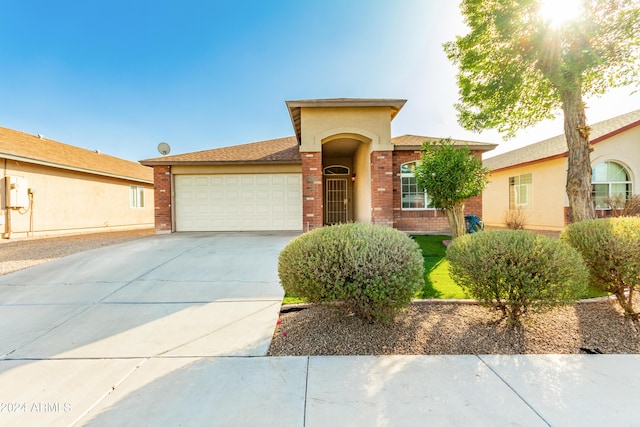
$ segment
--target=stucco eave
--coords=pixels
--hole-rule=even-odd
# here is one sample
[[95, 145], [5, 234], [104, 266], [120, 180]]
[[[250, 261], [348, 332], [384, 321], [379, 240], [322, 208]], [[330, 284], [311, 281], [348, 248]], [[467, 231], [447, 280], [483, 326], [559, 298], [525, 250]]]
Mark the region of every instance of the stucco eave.
[[143, 161], [138, 162], [143, 165], [148, 166], [201, 166], [230, 166], [253, 165], [300, 165], [302, 164], [301, 160], [281, 161], [266, 161], [262, 160], [256, 161], [165, 161]]
[[[471, 151], [476, 151], [487, 152], [492, 150], [496, 148], [498, 144], [490, 144], [485, 146], [469, 145], [454, 145], [457, 147], [467, 147]], [[394, 151], [421, 151], [423, 146], [417, 145], [404, 145], [400, 146], [396, 145], [394, 148]]]
[[49, 167], [64, 170], [84, 173], [92, 175], [114, 178], [134, 182], [149, 184], [153, 184], [154, 180], [148, 180], [105, 172], [86, 169], [65, 165], [33, 159], [2, 153], [0, 153], [0, 158], [26, 163]]

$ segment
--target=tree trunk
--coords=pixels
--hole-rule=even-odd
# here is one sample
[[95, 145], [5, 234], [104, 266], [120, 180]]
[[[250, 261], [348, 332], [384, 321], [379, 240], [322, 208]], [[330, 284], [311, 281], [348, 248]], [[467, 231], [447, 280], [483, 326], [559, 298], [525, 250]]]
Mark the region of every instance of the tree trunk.
[[568, 151], [568, 164], [566, 189], [573, 222], [577, 222], [596, 218], [592, 197], [592, 172], [590, 160], [589, 129], [586, 124], [586, 117], [580, 87], [566, 90], [561, 96], [564, 115], [564, 128]]
[[464, 204], [460, 204], [446, 210], [451, 230], [452, 235], [452, 239], [454, 239], [465, 234], [466, 232], [466, 227], [464, 215]]

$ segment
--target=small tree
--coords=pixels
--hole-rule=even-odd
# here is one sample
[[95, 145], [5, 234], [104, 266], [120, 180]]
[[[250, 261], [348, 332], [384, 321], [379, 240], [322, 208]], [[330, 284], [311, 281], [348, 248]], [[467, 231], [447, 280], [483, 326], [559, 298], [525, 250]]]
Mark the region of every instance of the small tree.
[[471, 154], [468, 147], [456, 147], [448, 138], [432, 144], [425, 142], [423, 146], [422, 157], [422, 162], [416, 167], [415, 174], [418, 186], [425, 189], [435, 208], [443, 210], [447, 213], [453, 239], [465, 234], [464, 202], [470, 198], [480, 195], [488, 183], [488, 169], [482, 167], [482, 161]]

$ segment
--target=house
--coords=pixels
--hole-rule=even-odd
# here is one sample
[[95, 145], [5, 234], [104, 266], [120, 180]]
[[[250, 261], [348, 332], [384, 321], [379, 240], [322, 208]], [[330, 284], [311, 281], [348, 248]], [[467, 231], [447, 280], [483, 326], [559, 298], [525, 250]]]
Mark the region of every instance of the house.
[[153, 227], [153, 170], [137, 163], [54, 141], [46, 138], [0, 127], [0, 233], [4, 238], [40, 235], [50, 235]]
[[[417, 187], [412, 171], [420, 157], [423, 141], [438, 139], [411, 135], [391, 138], [391, 122], [407, 101], [394, 99], [360, 99], [340, 98], [329, 99], [286, 101], [295, 136], [222, 148], [143, 160], [141, 164], [153, 167], [155, 187], [155, 223], [157, 232], [186, 231], [286, 230], [305, 231], [326, 225], [355, 221], [385, 225], [412, 232], [449, 233], [447, 215], [433, 208], [427, 195]], [[457, 146], [468, 146], [479, 159], [484, 152], [494, 149], [495, 144], [466, 141], [453, 141]], [[481, 196], [467, 202], [467, 212], [483, 215]]]
[[[566, 184], [568, 154], [565, 136], [560, 135], [483, 161], [484, 165], [492, 170], [489, 185], [483, 194], [483, 209], [485, 225], [492, 227], [504, 227], [506, 214], [511, 210], [520, 209], [524, 215], [527, 229], [560, 232], [571, 220], [565, 188]], [[611, 212], [606, 198], [620, 194], [625, 197], [638, 192], [640, 176], [640, 109], [632, 112], [591, 125], [590, 137], [592, 149], [591, 156], [593, 197], [598, 216], [606, 216]]]

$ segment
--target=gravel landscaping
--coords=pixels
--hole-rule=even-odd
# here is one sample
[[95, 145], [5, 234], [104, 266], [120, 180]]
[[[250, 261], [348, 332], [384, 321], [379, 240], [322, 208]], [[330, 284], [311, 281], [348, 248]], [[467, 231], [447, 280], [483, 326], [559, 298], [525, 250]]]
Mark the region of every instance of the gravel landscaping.
[[14, 239], [0, 239], [0, 276], [14, 271], [30, 267], [75, 253], [126, 242], [132, 240], [155, 235], [154, 229], [141, 229], [139, 230], [116, 231], [97, 233], [69, 235], [53, 237], [34, 237]]
[[[373, 324], [363, 321], [338, 307], [330, 305], [314, 305], [300, 310], [283, 313], [275, 330], [269, 354], [273, 356], [290, 355], [372, 355], [395, 354], [512, 354], [585, 353], [581, 348], [604, 353], [640, 354], [640, 325], [625, 318], [614, 300], [594, 302], [583, 302], [567, 307], [557, 308], [547, 313], [526, 315], [521, 326], [511, 328], [498, 311], [472, 304], [456, 302], [415, 302], [390, 325]], [[79, 252], [155, 235], [153, 229], [51, 237], [0, 240], [0, 274], [5, 274]], [[636, 296], [635, 303], [640, 308], [640, 298]]]
[[[472, 304], [441, 302], [415, 302], [390, 325], [371, 324], [356, 317], [339, 307], [326, 305], [314, 305], [299, 311], [282, 313], [274, 334], [269, 352], [270, 356], [299, 355], [382, 355], [400, 354], [404, 355], [465, 354], [547, 354], [600, 352], [605, 353], [640, 353], [640, 325], [626, 318], [614, 300], [601, 300], [597, 302], [580, 302], [571, 306], [557, 308], [543, 314], [527, 314], [523, 319], [522, 326], [512, 327], [508, 325], [501, 312]], [[640, 306], [640, 298], [636, 297], [634, 303]]]

